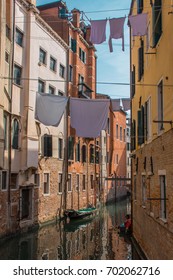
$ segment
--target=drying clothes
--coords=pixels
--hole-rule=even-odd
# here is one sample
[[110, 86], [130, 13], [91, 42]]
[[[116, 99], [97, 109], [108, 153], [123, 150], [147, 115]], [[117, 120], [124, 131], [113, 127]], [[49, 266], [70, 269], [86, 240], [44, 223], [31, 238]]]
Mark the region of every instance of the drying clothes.
[[106, 27], [107, 19], [103, 20], [92, 20], [91, 23], [91, 28], [90, 41], [94, 44], [100, 44], [104, 42], [105, 40], [106, 42]]
[[36, 95], [35, 117], [35, 119], [47, 126], [58, 126], [60, 122], [66, 106], [68, 99], [69, 98], [55, 95], [45, 94], [41, 94], [37, 92]]
[[120, 99], [113, 99], [111, 100], [112, 104], [112, 110], [115, 111], [119, 111], [120, 109]]
[[129, 22], [132, 29], [132, 36], [143, 36], [147, 34], [147, 15], [146, 13], [142, 14], [143, 13], [133, 16], [129, 16]]
[[125, 111], [131, 110], [130, 109], [130, 99], [128, 98], [124, 98], [123, 100], [122, 98], [122, 102], [124, 110]]
[[117, 18], [109, 19], [110, 27], [110, 31], [109, 46], [110, 52], [113, 52], [112, 39], [118, 39], [122, 38], [122, 49], [124, 52], [124, 27], [125, 17], [121, 17], [123, 18]]
[[110, 102], [110, 100], [104, 99], [97, 99], [93, 100], [89, 99], [70, 98], [70, 109], [71, 123], [71, 127], [75, 128], [76, 130], [76, 134], [78, 137], [93, 138], [99, 137], [100, 135], [101, 130], [105, 130], [107, 127], [108, 114]]

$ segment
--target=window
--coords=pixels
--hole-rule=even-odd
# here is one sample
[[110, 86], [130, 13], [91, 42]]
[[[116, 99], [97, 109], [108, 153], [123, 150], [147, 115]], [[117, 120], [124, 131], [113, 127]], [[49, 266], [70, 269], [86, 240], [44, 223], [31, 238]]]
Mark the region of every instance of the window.
[[45, 82], [41, 81], [43, 80], [38, 80], [38, 92], [40, 93], [44, 93], [45, 91]]
[[83, 145], [82, 148], [82, 163], [86, 163], [86, 145]]
[[42, 49], [40, 47], [39, 58], [39, 62], [46, 65], [46, 52]]
[[16, 30], [16, 35], [15, 33], [16, 37], [15, 40], [16, 38], [16, 43], [20, 46], [22, 47], [23, 45], [23, 34], [17, 27]]
[[142, 205], [145, 206], [146, 204], [146, 198], [147, 200], [146, 193], [146, 175], [142, 175], [142, 183], [141, 181], [142, 185]]
[[17, 85], [21, 85], [21, 81], [22, 69], [21, 67], [15, 64], [14, 67], [14, 83]]
[[34, 175], [34, 182], [35, 186], [39, 187], [40, 185], [40, 174], [36, 173]]
[[31, 218], [32, 208], [32, 190], [27, 188], [26, 189], [22, 189], [21, 198], [21, 219], [29, 219]]
[[7, 116], [8, 115], [4, 114], [4, 148], [6, 151], [7, 148], [8, 142], [8, 138], [7, 135], [8, 137], [7, 131], [8, 131]]
[[56, 69], [56, 59], [54, 59], [51, 55], [50, 57], [50, 70], [54, 71], [55, 73]]
[[9, 65], [10, 60], [10, 56], [8, 52], [5, 52], [5, 60]]
[[160, 205], [160, 216], [162, 219], [166, 219], [167, 215], [166, 217], [166, 177], [165, 175], [161, 175], [160, 177], [159, 175], [160, 183], [160, 200], [161, 198]]
[[120, 127], [120, 140], [121, 142], [123, 138], [122, 133], [122, 127]]
[[90, 145], [90, 163], [94, 163], [95, 161], [95, 150], [93, 145]]
[[69, 82], [72, 82], [73, 80], [73, 68], [70, 64], [69, 66]]
[[80, 139], [76, 145], [76, 163], [77, 161], [80, 162]]
[[9, 26], [7, 24], [6, 27], [6, 37], [10, 40], [11, 35], [11, 31]]
[[44, 173], [44, 177], [43, 188], [43, 193], [45, 194], [49, 194], [49, 179], [50, 181], [49, 175], [51, 174], [47, 173]]
[[84, 78], [83, 76], [79, 74], [78, 76], [78, 80], [79, 88], [78, 87], [79, 92], [83, 92], [83, 88]]
[[162, 1], [160, 0], [155, 0], [154, 3], [153, 8], [152, 6], [153, 11], [152, 9], [153, 19], [153, 46], [154, 48], [157, 44], [161, 36], [162, 32]]
[[78, 174], [76, 174], [76, 191], [79, 191], [80, 185], [80, 175]]
[[74, 137], [70, 136], [69, 135], [68, 142], [68, 159], [73, 160], [74, 158]]
[[49, 85], [49, 94], [54, 95], [55, 93], [55, 88]]
[[11, 176], [10, 181], [10, 185], [11, 189], [16, 189], [17, 187], [17, 185], [18, 173], [12, 173]]
[[7, 176], [7, 171], [3, 170], [1, 171], [0, 172], [0, 189], [3, 190], [7, 190], [7, 181], [8, 183]]
[[99, 164], [100, 155], [98, 147], [96, 150], [95, 159], [96, 164]]
[[12, 132], [12, 148], [14, 149], [18, 149], [19, 147], [19, 123], [17, 119], [14, 119], [13, 123]]
[[75, 53], [76, 53], [77, 47], [76, 39], [70, 38], [70, 44], [71, 50]]
[[161, 81], [158, 86], [158, 122], [159, 120], [158, 125], [158, 132], [159, 132], [164, 129], [163, 126], [163, 81]]
[[140, 48], [138, 50], [138, 81], [140, 81], [144, 73], [144, 42], [141, 38], [140, 43]]
[[85, 191], [86, 189], [86, 177], [84, 173], [83, 175], [82, 186], [82, 190]]
[[126, 129], [124, 129], [124, 136], [123, 134], [124, 138], [124, 142], [126, 142]]
[[45, 134], [44, 136], [43, 134], [43, 153], [44, 157], [52, 157], [52, 135]]
[[130, 143], [127, 143], [127, 151], [130, 151]]
[[62, 91], [58, 90], [58, 95], [60, 96], [64, 96], [64, 93]]
[[119, 158], [117, 153], [116, 155], [116, 164], [120, 163], [119, 162]]
[[116, 124], [116, 139], [120, 138], [119, 137], [118, 128], [119, 130], [118, 124]]
[[59, 177], [58, 180], [58, 192], [61, 193], [62, 193], [62, 173], [59, 173], [58, 176]]
[[60, 63], [59, 73], [60, 77], [64, 78], [65, 76], [65, 67], [61, 64]]
[[63, 139], [59, 138], [58, 141], [58, 158], [61, 159], [63, 158]]
[[71, 178], [71, 174], [68, 174], [68, 179], [67, 186], [68, 192], [71, 192], [72, 190]]
[[79, 49], [79, 57], [82, 62], [86, 63], [86, 54], [80, 47]]
[[90, 178], [91, 189], [94, 189], [94, 175], [92, 174], [91, 173]]
[[143, 0], [137, 0], [137, 12], [138, 14], [142, 13], [143, 9]]

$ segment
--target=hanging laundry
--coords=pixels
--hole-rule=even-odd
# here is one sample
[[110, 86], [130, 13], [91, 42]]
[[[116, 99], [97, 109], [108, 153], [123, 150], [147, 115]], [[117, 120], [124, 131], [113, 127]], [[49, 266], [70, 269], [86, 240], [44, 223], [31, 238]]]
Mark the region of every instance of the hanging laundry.
[[104, 42], [105, 40], [106, 42], [106, 27], [107, 19], [105, 20], [93, 20], [89, 21], [91, 22], [91, 28], [90, 41], [94, 44], [100, 44]]
[[130, 109], [130, 99], [128, 98], [124, 98], [123, 100], [122, 98], [122, 102], [124, 110], [125, 111], [131, 110]]
[[42, 94], [37, 92], [36, 95], [35, 117], [35, 119], [39, 121], [45, 125], [50, 126], [58, 126], [60, 122], [66, 106], [68, 99], [67, 97], [57, 96], [58, 95]]
[[119, 111], [120, 109], [120, 99], [113, 99], [111, 100], [112, 104], [112, 110], [115, 111]]
[[117, 18], [109, 19], [110, 27], [110, 31], [109, 46], [110, 52], [113, 52], [112, 39], [118, 39], [122, 38], [122, 49], [124, 52], [124, 27], [125, 17], [121, 17], [123, 18]]
[[132, 36], [143, 36], [147, 34], [147, 13], [141, 14], [143, 13], [133, 16], [129, 16], [129, 23], [132, 29]]
[[71, 127], [75, 128], [76, 130], [76, 134], [78, 137], [95, 138], [100, 136], [100, 134], [101, 130], [105, 130], [107, 127], [108, 114], [110, 102], [110, 100], [104, 99], [97, 99], [93, 100], [89, 99], [70, 98], [70, 109], [71, 123]]

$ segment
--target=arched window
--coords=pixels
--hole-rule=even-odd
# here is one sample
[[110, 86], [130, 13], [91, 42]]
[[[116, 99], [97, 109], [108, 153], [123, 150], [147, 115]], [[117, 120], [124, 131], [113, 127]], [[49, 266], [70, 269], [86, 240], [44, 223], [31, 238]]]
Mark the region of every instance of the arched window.
[[12, 133], [12, 148], [14, 149], [18, 149], [19, 147], [19, 121], [16, 119], [15, 118], [13, 122]]
[[90, 163], [94, 163], [95, 161], [95, 153], [94, 146], [92, 145], [90, 145]]

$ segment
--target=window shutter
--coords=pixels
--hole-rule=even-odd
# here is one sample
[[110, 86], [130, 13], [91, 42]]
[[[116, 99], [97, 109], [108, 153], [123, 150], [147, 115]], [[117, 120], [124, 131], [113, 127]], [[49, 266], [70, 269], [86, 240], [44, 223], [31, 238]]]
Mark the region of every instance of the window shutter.
[[159, 40], [162, 33], [162, 1], [160, 0], [155, 0], [155, 2], [152, 8], [152, 15], [153, 21], [152, 19], [153, 25], [153, 46], [154, 48], [157, 44]]
[[76, 40], [71, 38], [71, 48], [74, 53], [76, 53], [77, 43], [76, 45]]
[[47, 157], [52, 157], [52, 135], [44, 135], [44, 156]]
[[133, 69], [131, 73], [131, 97], [133, 98], [135, 94], [135, 67], [133, 64]]
[[73, 156], [74, 142], [74, 137], [70, 136], [68, 139], [68, 159], [73, 160]]
[[138, 14], [142, 13], [143, 9], [143, 0], [137, 0], [137, 12]]
[[148, 137], [148, 106], [147, 102], [145, 102], [144, 113], [144, 141], [147, 141]]
[[144, 108], [145, 107], [141, 106], [141, 110], [138, 111], [138, 145], [140, 145], [144, 143]]

